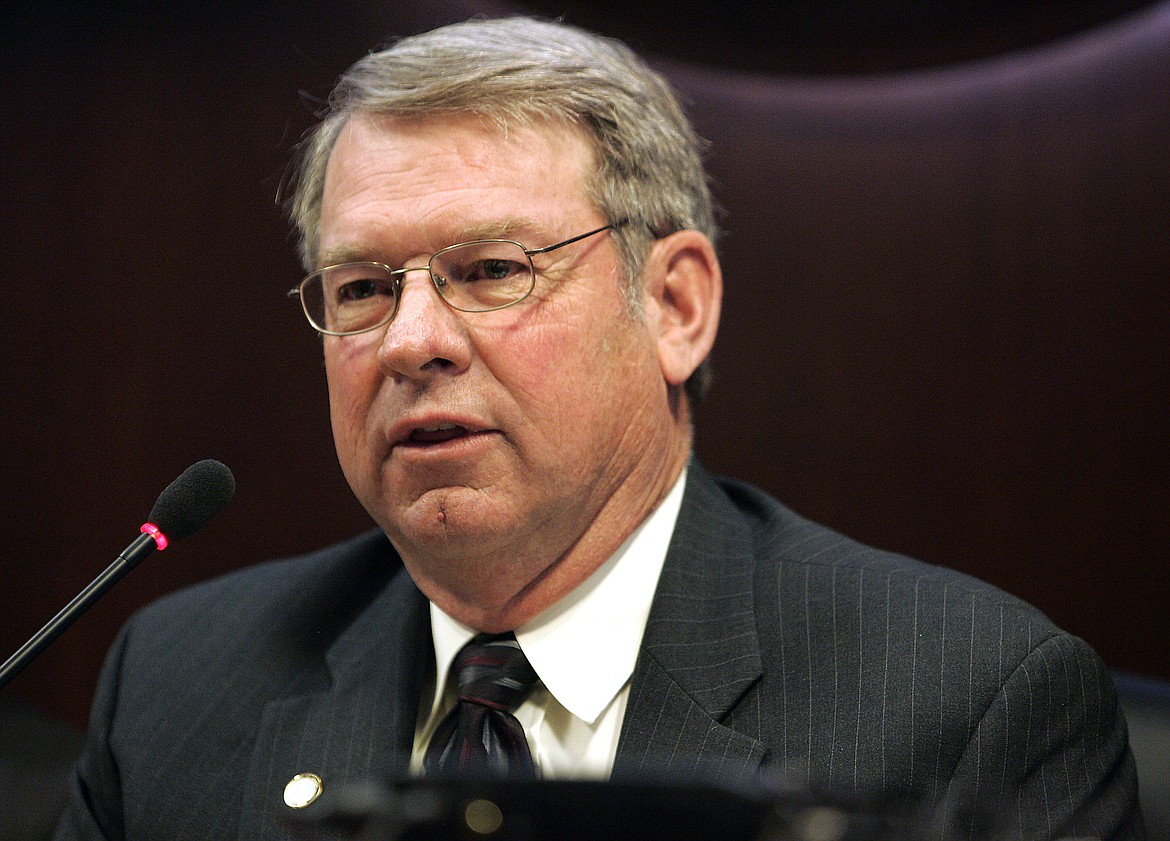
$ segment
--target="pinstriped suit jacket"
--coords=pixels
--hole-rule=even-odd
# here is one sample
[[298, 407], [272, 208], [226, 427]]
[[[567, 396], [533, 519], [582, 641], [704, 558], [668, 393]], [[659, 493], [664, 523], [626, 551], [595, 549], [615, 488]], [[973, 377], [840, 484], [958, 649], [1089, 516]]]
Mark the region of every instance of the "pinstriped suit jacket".
[[[769, 772], [817, 793], [926, 794], [949, 804], [989, 806], [1009, 830], [1029, 839], [1076, 834], [1122, 839], [1142, 837], [1133, 765], [1111, 682], [1094, 652], [1019, 600], [963, 575], [865, 547], [801, 519], [753, 487], [711, 477], [694, 463], [637, 664], [614, 768], [615, 779], [664, 774]], [[313, 771], [329, 786], [378, 775], [402, 775], [409, 755], [422, 677], [431, 659], [426, 603], [382, 534], [370, 534], [311, 556], [251, 568], [166, 598], [133, 617], [110, 652], [95, 702], [89, 739], [57, 839], [275, 839], [289, 837], [283, 787], [298, 772]]]

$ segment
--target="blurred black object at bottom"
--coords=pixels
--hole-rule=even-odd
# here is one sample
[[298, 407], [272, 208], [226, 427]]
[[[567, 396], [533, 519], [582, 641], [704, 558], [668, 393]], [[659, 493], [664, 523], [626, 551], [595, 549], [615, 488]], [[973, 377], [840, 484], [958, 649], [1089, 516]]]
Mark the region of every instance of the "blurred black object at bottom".
[[912, 800], [883, 803], [814, 797], [760, 786], [656, 782], [600, 782], [582, 781], [411, 779], [386, 783], [356, 785], [330, 793], [299, 813], [295, 823], [308, 837], [379, 841], [458, 841], [481, 838], [493, 841], [628, 841], [711, 841], [924, 841], [948, 836], [961, 820], [964, 838], [989, 839], [1002, 837], [990, 822], [968, 812], [942, 812]]

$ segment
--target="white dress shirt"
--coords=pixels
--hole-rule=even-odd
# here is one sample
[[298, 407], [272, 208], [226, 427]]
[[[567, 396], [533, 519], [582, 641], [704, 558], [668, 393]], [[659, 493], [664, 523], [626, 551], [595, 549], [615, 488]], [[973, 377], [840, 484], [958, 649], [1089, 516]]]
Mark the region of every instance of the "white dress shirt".
[[[629, 685], [654, 594], [680, 508], [686, 473], [685, 468], [668, 495], [605, 563], [569, 595], [515, 632], [516, 638], [541, 681], [515, 714], [523, 727], [539, 774], [544, 778], [606, 779], [612, 770], [620, 728], [628, 699]], [[477, 633], [431, 604], [430, 613], [435, 652], [436, 687], [422, 695], [410, 767], [417, 775], [428, 743], [438, 724], [455, 703], [455, 688], [447, 686], [448, 671], [457, 652]]]

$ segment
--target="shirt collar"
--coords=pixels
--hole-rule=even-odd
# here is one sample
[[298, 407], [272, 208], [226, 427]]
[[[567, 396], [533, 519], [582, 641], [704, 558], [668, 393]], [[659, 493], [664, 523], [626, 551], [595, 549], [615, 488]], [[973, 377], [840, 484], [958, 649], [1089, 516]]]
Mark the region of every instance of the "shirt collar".
[[[556, 700], [577, 718], [592, 724], [628, 681], [634, 668], [654, 594], [681, 505], [686, 475], [685, 468], [664, 500], [623, 543], [610, 558], [570, 594], [514, 633], [541, 681]], [[457, 652], [477, 633], [431, 604], [430, 613], [436, 657], [435, 706], [442, 699], [450, 666]]]

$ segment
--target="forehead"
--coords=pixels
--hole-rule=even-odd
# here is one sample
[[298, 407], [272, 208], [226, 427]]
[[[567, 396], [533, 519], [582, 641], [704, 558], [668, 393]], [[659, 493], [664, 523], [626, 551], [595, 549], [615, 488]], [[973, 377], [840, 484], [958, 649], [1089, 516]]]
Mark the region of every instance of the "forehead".
[[322, 205], [322, 249], [359, 240], [388, 225], [430, 230], [441, 240], [466, 234], [485, 235], [505, 221], [513, 230], [498, 232], [518, 235], [516, 220], [532, 219], [552, 231], [594, 208], [584, 188], [594, 160], [591, 144], [583, 129], [559, 120], [504, 127], [471, 115], [448, 115], [408, 118], [358, 113], [342, 129], [328, 162]]

